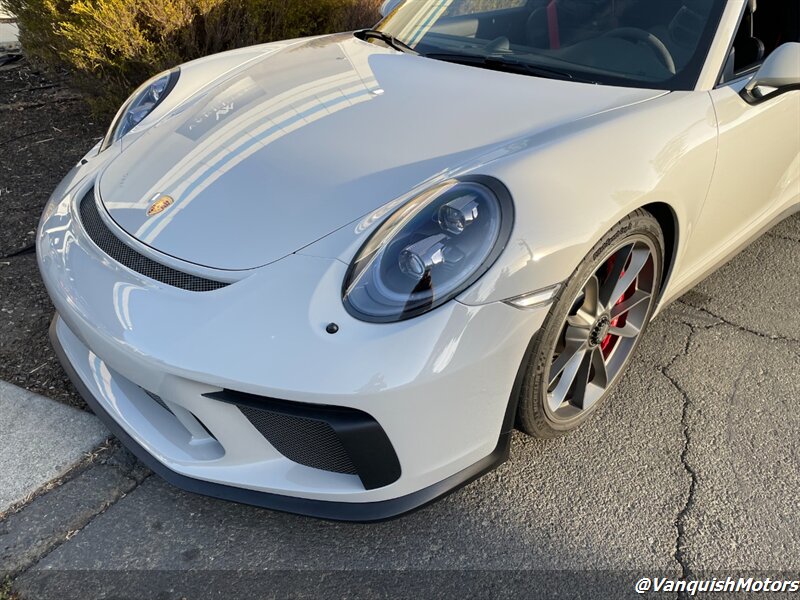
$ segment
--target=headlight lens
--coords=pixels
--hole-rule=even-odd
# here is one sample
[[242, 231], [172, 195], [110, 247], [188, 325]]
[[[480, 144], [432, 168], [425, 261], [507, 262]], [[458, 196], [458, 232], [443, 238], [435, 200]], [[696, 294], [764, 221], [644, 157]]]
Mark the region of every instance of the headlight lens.
[[101, 151], [123, 137], [139, 124], [162, 102], [173, 89], [179, 78], [179, 68], [162, 73], [152, 78], [139, 87], [118, 112], [104, 141]]
[[394, 213], [375, 231], [356, 256], [345, 278], [343, 296], [346, 309], [358, 319], [374, 322], [393, 322], [415, 317], [439, 306], [455, 297], [480, 278], [493, 264], [508, 242], [513, 221], [513, 204], [506, 188], [496, 179], [479, 176], [447, 181], [417, 196]]

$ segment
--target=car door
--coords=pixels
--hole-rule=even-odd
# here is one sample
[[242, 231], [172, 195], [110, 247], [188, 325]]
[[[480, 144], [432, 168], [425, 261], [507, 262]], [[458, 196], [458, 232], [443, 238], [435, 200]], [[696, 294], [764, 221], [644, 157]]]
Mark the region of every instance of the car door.
[[[696, 225], [687, 252], [687, 263], [699, 269], [722, 258], [784, 210], [800, 200], [800, 91], [790, 91], [757, 104], [748, 103], [740, 94], [763, 61], [775, 47], [798, 36], [796, 28], [779, 31], [781, 10], [792, 4], [783, 0], [759, 0], [757, 10], [750, 10], [755, 3], [746, 5], [720, 84], [710, 92], [719, 129], [718, 156], [712, 183], [699, 221]], [[755, 25], [759, 23], [759, 14], [762, 10], [773, 19], [763, 19], [760, 31]], [[797, 7], [787, 8], [790, 13]], [[759, 36], [769, 39], [766, 43]]]

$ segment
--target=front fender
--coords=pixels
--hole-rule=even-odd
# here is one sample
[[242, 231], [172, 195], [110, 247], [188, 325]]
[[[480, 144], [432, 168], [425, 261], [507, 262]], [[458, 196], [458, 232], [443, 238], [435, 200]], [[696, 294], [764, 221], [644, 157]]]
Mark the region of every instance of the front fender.
[[[516, 144], [524, 149], [481, 169], [506, 183], [514, 199], [517, 216], [510, 243], [501, 257], [482, 279], [458, 298], [465, 304], [478, 305], [507, 299], [552, 286], [567, 279], [592, 248], [613, 225], [638, 208], [657, 202], [670, 205], [678, 221], [678, 232], [690, 232], [699, 216], [709, 188], [716, 160], [717, 122], [709, 96], [703, 92], [671, 93], [658, 99], [589, 118]], [[673, 273], [680, 270], [686, 236], [681, 235], [674, 254]]]

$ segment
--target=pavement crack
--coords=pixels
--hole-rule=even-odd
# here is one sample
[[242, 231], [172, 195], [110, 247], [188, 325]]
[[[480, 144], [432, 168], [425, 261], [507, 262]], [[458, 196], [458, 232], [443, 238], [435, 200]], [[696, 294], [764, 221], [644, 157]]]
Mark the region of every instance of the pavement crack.
[[[114, 442], [108, 442], [87, 456], [86, 462], [71, 472], [69, 478], [60, 480], [58, 484], [41, 491], [33, 501], [4, 516], [0, 523], [6, 525], [6, 529], [14, 532], [4, 545], [0, 544], [0, 560], [4, 556], [11, 561], [6, 566], [6, 573], [12, 580], [33, 569], [60, 547], [71, 540], [110, 508], [126, 497], [151, 476], [152, 472]], [[85, 486], [96, 486], [99, 479], [91, 479], [91, 473], [97, 473], [103, 479], [103, 472], [95, 469], [106, 469], [105, 473], [116, 472], [119, 477], [109, 486], [103, 487], [96, 503], [91, 502], [84, 508], [79, 508], [53, 521], [43, 533], [25, 534], [24, 519], [39, 518], [41, 514], [49, 514], [70, 495], [56, 497], [66, 485], [81, 485], [82, 477]], [[54, 503], [37, 508], [36, 502], [47, 502], [49, 498], [55, 498]], [[25, 516], [26, 511], [30, 511], [29, 516]]]
[[77, 535], [101, 516], [117, 503], [125, 498], [137, 488], [146, 480], [154, 474], [148, 473], [141, 478], [140, 480], [131, 475], [128, 478], [132, 485], [129, 489], [120, 495], [116, 499], [107, 501], [98, 511], [92, 514], [89, 518], [82, 521], [78, 527], [67, 532], [58, 538], [52, 540], [50, 544], [30, 562], [24, 565], [24, 567], [9, 574], [12, 581], [33, 569], [59, 548], [70, 541]]
[[686, 338], [683, 348], [670, 359], [666, 365], [659, 367], [659, 369], [680, 391], [680, 388], [666, 372], [673, 367], [677, 360], [688, 355], [693, 338], [698, 329], [699, 328], [689, 322], [681, 320], [681, 322], [690, 329], [690, 331]]
[[692, 441], [688, 420], [690, 400], [687, 393], [672, 376], [665, 372], [666, 377], [683, 396], [683, 403], [681, 419], [681, 425], [684, 438], [684, 445], [681, 452], [680, 460], [683, 467], [690, 479], [690, 483], [686, 501], [677, 516], [676, 521], [677, 537], [676, 535], [675, 559], [681, 567], [683, 580], [689, 580], [692, 574], [688, 562], [686, 554], [687, 543], [686, 524], [689, 515], [695, 504], [695, 496], [698, 484], [698, 474], [688, 460], [689, 451]]
[[720, 321], [720, 324], [724, 324], [734, 328], [742, 332], [751, 334], [764, 339], [768, 339], [774, 341], [783, 341], [792, 344], [800, 344], [800, 340], [786, 336], [774, 334], [770, 334], [753, 329], [732, 321], [723, 316], [716, 313], [704, 307], [692, 305], [682, 298], [676, 301], [687, 307], [703, 313]]
[[0, 512], [0, 524], [6, 520], [11, 516], [22, 511], [33, 502], [37, 499], [62, 486], [71, 480], [75, 479], [105, 457], [110, 455], [115, 445], [110, 437], [101, 444], [89, 452], [85, 453], [83, 457], [64, 473], [46, 483], [37, 489], [28, 494], [25, 498], [7, 508], [5, 511]]
[[7, 255], [0, 256], [3, 259], [7, 259], [19, 257], [25, 255], [34, 254], [36, 250], [35, 243], [32, 243], [28, 245]]
[[[709, 327], [699, 328], [689, 323], [683, 323], [691, 330], [686, 337], [684, 346], [669, 362], [666, 366], [659, 368], [661, 373], [682, 396], [681, 428], [683, 437], [683, 445], [680, 456], [680, 462], [689, 479], [689, 487], [686, 500], [675, 518], [676, 534], [674, 557], [681, 569], [683, 580], [689, 580], [692, 575], [686, 553], [687, 544], [686, 524], [689, 513], [693, 510], [695, 503], [695, 497], [698, 484], [698, 474], [688, 459], [692, 440], [689, 424], [689, 412], [691, 400], [688, 393], [670, 372], [676, 362], [689, 354], [694, 337], [699, 329], [708, 329]], [[678, 598], [682, 600], [688, 596], [679, 594]]]

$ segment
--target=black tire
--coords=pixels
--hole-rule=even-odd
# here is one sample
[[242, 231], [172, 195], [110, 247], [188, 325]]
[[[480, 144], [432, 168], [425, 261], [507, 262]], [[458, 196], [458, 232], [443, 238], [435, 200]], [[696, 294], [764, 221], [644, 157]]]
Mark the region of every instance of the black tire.
[[[665, 241], [657, 219], [644, 210], [637, 210], [618, 223], [600, 240], [561, 288], [538, 335], [538, 339], [525, 368], [518, 405], [517, 427], [530, 435], [541, 438], [554, 438], [570, 433], [592, 416], [606, 401], [626, 369], [651, 318], [659, 296], [664, 265]], [[619, 298], [612, 297], [632, 276], [634, 280]], [[584, 331], [589, 331], [585, 341], [581, 341]], [[652, 258], [643, 259], [646, 250]]]

